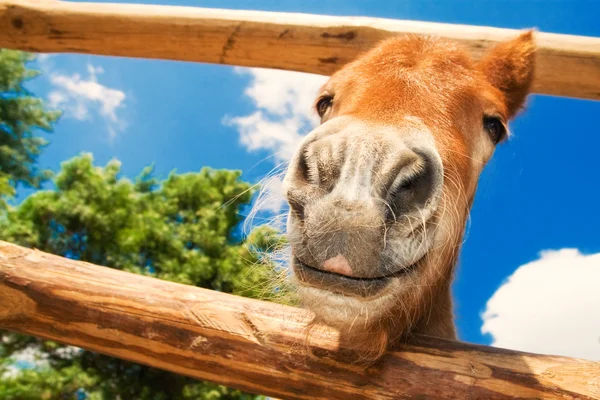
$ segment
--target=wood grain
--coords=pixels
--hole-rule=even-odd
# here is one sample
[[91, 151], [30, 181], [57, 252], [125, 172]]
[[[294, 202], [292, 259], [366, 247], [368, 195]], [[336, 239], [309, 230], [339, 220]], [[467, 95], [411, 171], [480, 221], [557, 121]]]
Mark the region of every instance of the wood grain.
[[[405, 33], [430, 34], [451, 38], [463, 43], [477, 59], [487, 50], [500, 41], [516, 36], [520, 32], [509, 29], [358, 17], [339, 17], [316, 15], [131, 4], [74, 3], [49, 0], [0, 0], [0, 47], [19, 49], [36, 52], [63, 52], [192, 61], [255, 67], [275, 68], [329, 75], [384, 38]], [[598, 100], [600, 96], [600, 38], [544, 33], [538, 32], [535, 37], [539, 46], [537, 74], [533, 90], [538, 93]]]
[[[390, 352], [379, 365], [364, 370], [347, 362], [353, 355], [339, 345], [337, 332], [322, 328], [314, 330], [309, 346], [304, 341], [310, 314], [303, 310], [182, 285], [71, 260], [0, 241], [0, 328], [54, 340], [116, 357], [258, 393], [289, 399], [396, 399], [400, 398], [447, 399], [600, 399], [600, 363], [570, 358], [530, 354], [425, 337], [421, 337]], [[313, 352], [313, 358], [307, 355], [308, 348]]]

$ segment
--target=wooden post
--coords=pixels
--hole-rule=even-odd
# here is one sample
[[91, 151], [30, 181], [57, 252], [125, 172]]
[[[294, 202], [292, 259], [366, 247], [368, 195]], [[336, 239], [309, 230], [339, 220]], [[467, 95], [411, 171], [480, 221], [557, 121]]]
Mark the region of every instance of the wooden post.
[[182, 285], [71, 260], [0, 241], [0, 328], [54, 340], [112, 356], [249, 391], [290, 399], [387, 399], [410, 398], [435, 399], [600, 399], [600, 363], [562, 357], [537, 355], [422, 337], [389, 353], [380, 364], [364, 370], [347, 362], [349, 355], [338, 343], [336, 332], [325, 328], [315, 329], [309, 346], [316, 359], [306, 356], [305, 329], [312, 316], [303, 310]]
[[[49, 0], [0, 0], [0, 47], [26, 50], [36, 52], [65, 52], [192, 61], [258, 67], [275, 68], [329, 75], [383, 38], [405, 33], [432, 34], [463, 42], [476, 58], [498, 42], [516, 36], [519, 32], [515, 30], [484, 27], [358, 17], [337, 17], [316, 15], [131, 4], [72, 3]], [[544, 33], [536, 33], [536, 40], [539, 47], [534, 91], [538, 93], [600, 100], [600, 38]]]

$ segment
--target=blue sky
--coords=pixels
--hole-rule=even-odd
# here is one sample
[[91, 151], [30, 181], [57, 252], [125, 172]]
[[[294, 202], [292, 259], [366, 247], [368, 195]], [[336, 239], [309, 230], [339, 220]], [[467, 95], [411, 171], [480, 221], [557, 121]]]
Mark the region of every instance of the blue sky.
[[[599, 199], [600, 102], [531, 95], [526, 111], [512, 123], [513, 139], [499, 148], [481, 178], [454, 287], [459, 335], [465, 341], [600, 359], [600, 324], [588, 320], [590, 311], [600, 315], [600, 292], [589, 285], [591, 279], [600, 280], [600, 213], [596, 212]], [[45, 75], [30, 82], [27, 88], [66, 110], [40, 160], [40, 165], [58, 170], [60, 162], [82, 152], [92, 152], [100, 165], [115, 157], [122, 162], [124, 176], [134, 176], [146, 165], [155, 163], [157, 175], [164, 177], [175, 168], [178, 172], [197, 171], [203, 166], [243, 170], [243, 179], [256, 182], [287, 157], [285, 151], [272, 156], [275, 148], [292, 146], [309, 121], [309, 91], [321, 78], [286, 72], [277, 74], [215, 65], [65, 54], [46, 57], [38, 63]], [[353, 15], [516, 28], [535, 28], [547, 32], [594, 36], [600, 36], [600, 1], [500, 1], [482, 0], [460, 1], [312, 1], [226, 1], [146, 0], [146, 3], [339, 15]], [[568, 318], [573, 329], [551, 330], [560, 318]], [[264, 137], [257, 131], [276, 133], [281, 126], [289, 137]], [[482, 315], [487, 308], [490, 334], [482, 334]], [[583, 343], [578, 349], [565, 348], [566, 340]], [[543, 340], [533, 334], [550, 330]], [[514, 272], [533, 270], [531, 276]], [[287, 102], [282, 110], [275, 106]]]

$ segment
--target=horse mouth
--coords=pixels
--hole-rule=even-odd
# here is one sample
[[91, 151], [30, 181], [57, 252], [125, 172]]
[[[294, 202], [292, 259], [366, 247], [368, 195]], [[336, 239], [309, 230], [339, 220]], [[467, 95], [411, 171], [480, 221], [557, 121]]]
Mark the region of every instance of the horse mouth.
[[349, 296], [367, 298], [376, 295], [385, 289], [391, 283], [394, 278], [399, 278], [407, 276], [415, 271], [418, 261], [408, 267], [383, 276], [365, 278], [361, 277], [352, 277], [318, 269], [309, 265], [304, 263], [295, 256], [292, 263], [294, 272], [299, 281], [307, 285], [327, 290], [336, 293]]

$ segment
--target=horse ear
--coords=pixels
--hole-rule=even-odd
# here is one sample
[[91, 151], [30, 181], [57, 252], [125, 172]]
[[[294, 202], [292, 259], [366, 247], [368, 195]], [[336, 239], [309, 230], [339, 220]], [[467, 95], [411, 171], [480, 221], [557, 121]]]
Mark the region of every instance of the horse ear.
[[529, 91], [533, 80], [535, 64], [535, 58], [536, 48], [533, 36], [533, 31], [528, 31], [513, 39], [499, 44], [487, 53], [479, 63], [479, 68], [490, 83], [504, 94], [505, 101], [510, 119], [514, 116], [522, 106]]

